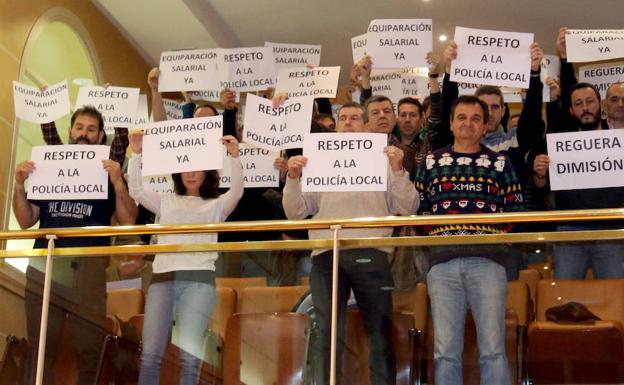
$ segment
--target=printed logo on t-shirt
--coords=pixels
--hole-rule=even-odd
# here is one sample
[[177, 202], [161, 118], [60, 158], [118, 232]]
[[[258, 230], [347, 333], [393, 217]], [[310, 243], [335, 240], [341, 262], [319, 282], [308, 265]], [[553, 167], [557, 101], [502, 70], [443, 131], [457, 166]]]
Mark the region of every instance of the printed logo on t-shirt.
[[51, 218], [62, 218], [60, 217], [68, 218], [83, 219], [91, 216], [93, 211], [94, 205], [80, 202], [64, 201], [57, 201], [53, 202], [50, 202], [48, 206], [48, 213]]

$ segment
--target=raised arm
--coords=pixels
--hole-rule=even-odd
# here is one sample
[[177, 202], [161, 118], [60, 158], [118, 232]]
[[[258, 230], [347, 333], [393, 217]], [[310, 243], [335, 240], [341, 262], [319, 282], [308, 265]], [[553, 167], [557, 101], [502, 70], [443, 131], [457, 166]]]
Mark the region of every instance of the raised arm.
[[543, 58], [543, 51], [537, 42], [531, 44], [531, 70], [529, 87], [526, 99], [519, 117], [517, 131], [518, 144], [524, 153], [528, 152], [530, 149], [540, 141], [544, 133], [544, 124], [541, 113], [542, 109], [542, 83], [540, 79], [541, 66], [541, 62]]
[[162, 96], [158, 90], [159, 84], [159, 78], [160, 72], [159, 68], [152, 68], [148, 74], [147, 82], [150, 88], [151, 93], [152, 105], [152, 115], [155, 122], [165, 121], [167, 118], [163, 100]]
[[574, 120], [570, 111], [571, 103], [571, 89], [573, 85], [577, 83], [576, 75], [572, 63], [567, 62], [567, 51], [565, 37], [567, 31], [567, 27], [561, 27], [556, 42], [557, 49], [560, 59], [561, 64], [560, 67], [561, 111], [562, 117], [560, 129], [556, 131], [563, 132], [575, 129], [573, 125]]
[[310, 215], [315, 215], [318, 211], [318, 203], [315, 198], [318, 194], [302, 194], [300, 179], [303, 167], [307, 164], [307, 158], [301, 155], [297, 155], [288, 159], [288, 169], [285, 186], [283, 190], [283, 206], [287, 219], [304, 219]]
[[232, 90], [228, 89], [223, 89], [220, 94], [220, 102], [224, 110], [223, 114], [224, 136], [229, 135], [235, 137], [239, 142], [243, 139], [238, 137], [237, 132], [237, 117], [236, 117], [238, 110], [236, 100], [236, 92]]
[[161, 198], [159, 193], [144, 189], [141, 169], [142, 163], [142, 147], [143, 133], [140, 131], [130, 133], [129, 139], [133, 154], [129, 161], [128, 170], [128, 175], [129, 195], [140, 204], [153, 213], [160, 216], [160, 208]]
[[458, 97], [459, 91], [457, 83], [450, 81], [450, 71], [451, 61], [457, 57], [457, 46], [455, 42], [450, 42], [443, 54], [443, 63], [446, 69], [442, 89], [442, 111], [439, 122], [435, 125], [431, 125], [428, 133], [431, 146], [433, 150], [438, 149], [453, 143], [453, 136], [450, 127], [450, 113], [452, 104]]
[[402, 168], [404, 153], [400, 148], [393, 146], [387, 146], [384, 150], [388, 158], [390, 169], [386, 198], [390, 212], [395, 215], [414, 215], [419, 205], [419, 201], [414, 184], [410, 181], [408, 172]]
[[108, 172], [110, 180], [114, 188], [115, 194], [115, 203], [116, 207], [115, 214], [120, 225], [131, 225], [135, 224], [138, 213], [138, 209], [136, 204], [129, 194], [128, 189], [122, 175], [119, 162], [107, 159], [103, 161], [104, 169]]
[[17, 165], [15, 172], [15, 181], [12, 204], [14, 213], [19, 225], [23, 230], [31, 227], [39, 220], [40, 208], [28, 201], [25, 186], [25, 182], [28, 177], [35, 169], [35, 164], [31, 161], [26, 161]]
[[244, 191], [244, 183], [242, 167], [239, 155], [239, 145], [237, 139], [231, 135], [226, 135], [220, 141], [225, 145], [228, 152], [231, 164], [232, 175], [231, 176], [231, 185], [229, 189], [226, 193], [218, 198], [222, 200], [223, 214], [222, 220], [224, 220], [233, 212], [242, 196]]
[[127, 148], [129, 144], [128, 135], [128, 127], [115, 127], [114, 129], [115, 133], [110, 147], [109, 159], [118, 162], [121, 166], [124, 163], [126, 154]]
[[44, 141], [48, 145], [62, 145], [63, 143], [59, 135], [54, 121], [50, 122], [41, 124], [41, 128]]

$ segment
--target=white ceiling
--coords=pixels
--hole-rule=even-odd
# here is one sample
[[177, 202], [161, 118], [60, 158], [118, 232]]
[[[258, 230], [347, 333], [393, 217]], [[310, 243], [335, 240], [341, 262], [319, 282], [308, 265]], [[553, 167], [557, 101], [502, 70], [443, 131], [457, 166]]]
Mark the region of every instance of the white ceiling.
[[[255, 46], [263, 45], [265, 41], [322, 45], [321, 65], [340, 65], [343, 69], [341, 78], [345, 81], [352, 63], [350, 41], [351, 37], [364, 33], [370, 20], [378, 18], [433, 18], [434, 37], [445, 34], [452, 38], [455, 26], [519, 32], [533, 32], [547, 54], [555, 54], [555, 40], [559, 27], [619, 29], [624, 28], [624, 0], [461, 0], [311, 0], [92, 0], [95, 5], [111, 19], [152, 65], [157, 66], [161, 51], [175, 49]], [[434, 49], [441, 51], [445, 44], [438, 41]]]

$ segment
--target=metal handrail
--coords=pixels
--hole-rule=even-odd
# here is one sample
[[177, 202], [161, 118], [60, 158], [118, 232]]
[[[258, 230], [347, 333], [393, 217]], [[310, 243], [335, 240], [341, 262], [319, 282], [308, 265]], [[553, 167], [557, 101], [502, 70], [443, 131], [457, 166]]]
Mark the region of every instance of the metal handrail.
[[136, 235], [147, 234], [198, 233], [256, 231], [279, 231], [321, 229], [328, 229], [333, 225], [340, 225], [342, 229], [382, 227], [438, 225], [449, 225], [469, 223], [474, 224], [517, 223], [542, 223], [576, 221], [599, 221], [624, 220], [624, 209], [600, 209], [598, 210], [573, 210], [477, 214], [410, 216], [400, 216], [333, 219], [287, 220], [228, 222], [209, 224], [111, 226], [102, 226], [58, 228], [6, 231], [0, 232], [0, 240], [45, 238], [49, 234], [54, 234], [59, 238], [97, 236]]

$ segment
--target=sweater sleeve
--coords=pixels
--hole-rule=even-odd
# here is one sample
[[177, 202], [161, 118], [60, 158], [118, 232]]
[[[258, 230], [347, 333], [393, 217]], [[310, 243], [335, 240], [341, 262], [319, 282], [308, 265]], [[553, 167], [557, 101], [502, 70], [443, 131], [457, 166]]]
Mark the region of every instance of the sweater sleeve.
[[430, 122], [429, 133], [428, 133], [432, 151], [446, 146], [453, 143], [453, 136], [450, 127], [450, 112], [452, 104], [458, 97], [459, 90], [456, 82], [450, 82], [450, 74], [445, 74], [443, 82], [442, 97], [442, 109], [440, 117], [437, 123]]
[[221, 220], [223, 221], [233, 212], [242, 196], [244, 191], [244, 181], [241, 161], [240, 156], [235, 158], [229, 157], [231, 164], [231, 185], [228, 191], [218, 198], [222, 200], [223, 214]]
[[242, 138], [238, 138], [236, 127], [236, 116], [238, 111], [237, 107], [233, 109], [228, 109], [224, 110], [223, 115], [223, 127], [224, 125], [223, 135], [231, 135], [237, 138], [238, 141], [242, 141]]
[[303, 219], [318, 212], [318, 193], [302, 193], [300, 178], [289, 178], [287, 175], [285, 186], [283, 190], [283, 197], [282, 202], [287, 219]]
[[535, 72], [531, 72], [529, 87], [526, 100], [524, 104], [518, 121], [517, 134], [518, 143], [524, 154], [528, 152], [533, 146], [537, 144], [543, 135], [544, 131], [544, 123], [541, 116], [542, 106], [542, 83], [539, 76], [540, 71]]
[[54, 120], [52, 122], [41, 124], [41, 128], [44, 140], [47, 145], [62, 145], [63, 143], [59, 135]]
[[111, 143], [109, 159], [113, 160], [123, 165], [125, 158], [127, 148], [129, 144], [128, 133], [128, 127], [114, 127], [115, 134]]
[[156, 215], [160, 215], [160, 208], [161, 198], [159, 193], [144, 189], [143, 184], [141, 168], [142, 164], [142, 156], [139, 154], [133, 154], [129, 161], [128, 172], [128, 183], [129, 193], [132, 198], [140, 204]]
[[408, 172], [404, 170], [396, 171], [391, 170], [389, 174], [387, 196], [388, 205], [390, 213], [394, 215], [414, 215], [419, 207], [419, 199], [414, 184], [410, 181]]

